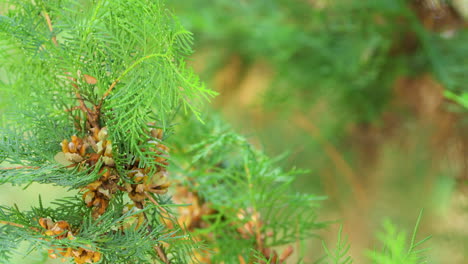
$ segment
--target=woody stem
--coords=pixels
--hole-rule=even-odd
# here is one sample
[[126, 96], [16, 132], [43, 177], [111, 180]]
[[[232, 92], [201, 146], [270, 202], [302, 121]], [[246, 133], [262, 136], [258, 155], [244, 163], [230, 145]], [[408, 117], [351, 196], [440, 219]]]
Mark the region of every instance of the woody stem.
[[19, 224], [11, 222], [0, 220], [0, 224], [3, 224], [17, 227], [24, 228], [24, 225]]
[[23, 169], [39, 169], [39, 167], [27, 166], [19, 166], [17, 167], [4, 167], [0, 168], [0, 170], [8, 170]]
[[144, 192], [145, 196], [154, 204], [160, 208], [163, 212], [167, 214], [168, 213], [166, 209], [159, 204], [151, 195], [146, 192]]

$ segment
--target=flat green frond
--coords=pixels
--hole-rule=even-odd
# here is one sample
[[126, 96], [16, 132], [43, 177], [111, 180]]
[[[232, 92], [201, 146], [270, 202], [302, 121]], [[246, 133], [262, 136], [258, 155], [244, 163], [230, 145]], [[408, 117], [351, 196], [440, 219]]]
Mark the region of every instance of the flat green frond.
[[398, 230], [394, 224], [388, 220], [384, 222], [383, 226], [384, 230], [376, 235], [383, 246], [382, 250], [369, 251], [367, 254], [372, 261], [377, 264], [418, 264], [427, 263], [426, 258], [424, 254], [427, 249], [416, 249], [419, 247], [431, 237], [428, 237], [416, 243], [416, 235], [422, 216], [422, 210], [416, 222], [415, 227], [410, 239], [407, 236], [406, 232]]
[[349, 264], [354, 263], [352, 259], [348, 254], [350, 247], [347, 236], [342, 237], [343, 226], [341, 225], [338, 232], [338, 236], [336, 244], [334, 249], [330, 249], [326, 246], [325, 242], [322, 242], [323, 247], [326, 254], [325, 258], [321, 261], [326, 261], [323, 263], [332, 264]]

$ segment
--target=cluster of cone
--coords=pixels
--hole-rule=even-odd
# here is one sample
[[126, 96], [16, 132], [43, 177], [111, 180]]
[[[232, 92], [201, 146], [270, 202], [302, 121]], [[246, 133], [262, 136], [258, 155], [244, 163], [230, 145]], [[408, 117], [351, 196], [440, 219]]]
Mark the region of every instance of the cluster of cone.
[[[176, 187], [176, 191], [173, 197], [173, 201], [178, 204], [189, 204], [191, 205], [178, 207], [178, 222], [180, 226], [185, 226], [190, 231], [200, 228], [208, 228], [210, 223], [204, 220], [203, 216], [211, 215], [217, 212], [209, 206], [211, 205], [206, 202], [199, 196], [197, 192], [191, 190], [185, 186], [179, 185]], [[268, 263], [286, 263], [287, 260], [293, 252], [293, 247], [290, 246], [284, 249], [279, 256], [277, 251], [270, 248], [264, 247], [266, 238], [274, 234], [261, 232], [259, 231], [263, 229], [263, 224], [259, 213], [252, 210], [240, 210], [237, 214], [240, 223], [244, 223], [236, 229], [243, 239], [249, 240], [253, 238], [256, 243], [255, 247], [260, 251], [265, 258], [272, 261]], [[209, 256], [196, 251], [194, 254], [195, 258], [202, 263], [212, 263]], [[243, 256], [238, 255], [239, 263], [243, 264], [247, 263]], [[170, 221], [166, 223], [170, 228], [174, 227]], [[211, 238], [200, 238], [200, 240], [205, 240]]]
[[135, 161], [132, 165], [123, 165], [128, 169], [126, 175], [132, 182], [125, 182], [122, 187], [119, 184], [120, 178], [115, 168], [115, 162], [113, 158], [112, 147], [112, 143], [108, 138], [108, 132], [106, 126], [100, 129], [96, 128], [89, 129], [91, 133], [83, 138], [72, 136], [71, 141], [65, 140], [61, 143], [63, 153], [68, 161], [74, 166], [82, 165], [95, 166], [99, 160], [103, 161], [100, 170], [100, 178], [84, 187], [83, 199], [88, 207], [93, 207], [93, 215], [96, 219], [105, 212], [114, 193], [118, 190], [126, 191], [129, 197], [135, 204], [138, 208], [142, 209], [149, 193], [162, 194], [166, 193], [170, 184], [166, 167], [168, 165], [167, 156], [169, 149], [161, 143], [163, 134], [161, 129], [151, 129], [150, 133], [151, 139], [148, 143], [152, 146], [150, 150], [155, 154], [156, 168], [139, 168], [139, 160]]
[[[61, 144], [62, 150], [67, 160], [75, 164], [81, 164], [85, 163], [91, 166], [95, 165], [100, 158], [106, 166], [112, 167], [116, 165], [112, 157], [112, 142], [109, 140], [107, 140], [108, 134], [107, 127], [100, 128], [91, 128], [90, 131], [91, 133], [83, 138], [80, 138], [75, 135], [71, 137], [71, 141], [63, 140]], [[91, 147], [92, 151], [89, 151]]]
[[[193, 191], [187, 187], [180, 184], [178, 184], [174, 193], [172, 199], [175, 204], [186, 204], [186, 206], [181, 206], [177, 207], [178, 214], [177, 215], [177, 219], [178, 225], [186, 228], [186, 230], [192, 232], [199, 228], [209, 228], [210, 223], [201, 218], [204, 216], [214, 214], [215, 212], [210, 206], [210, 204], [205, 202], [198, 194], [197, 192]], [[209, 264], [212, 263], [210, 255], [215, 252], [207, 254], [198, 250], [192, 252], [194, 261], [195, 259], [197, 263], [205, 263]], [[174, 223], [170, 221], [170, 217], [164, 217], [163, 219], [166, 225], [169, 229], [175, 229]], [[206, 240], [204, 237], [191, 237], [195, 241], [201, 241]], [[215, 251], [219, 251], [216, 249], [210, 249]]]
[[87, 185], [84, 189], [83, 199], [88, 207], [93, 207], [93, 217], [97, 218], [103, 214], [106, 210], [113, 195], [118, 189], [117, 183], [119, 179], [114, 169], [106, 166], [100, 169], [100, 172], [102, 176], [97, 180]]
[[[188, 231], [192, 231], [198, 228], [207, 228], [210, 224], [201, 218], [206, 215], [210, 215], [216, 212], [209, 206], [210, 204], [203, 201], [199, 196], [197, 192], [191, 191], [187, 186], [177, 185], [175, 193], [172, 198], [173, 202], [177, 204], [187, 204], [187, 206], [183, 206], [177, 207], [178, 211], [177, 218], [179, 226], [184, 226]], [[168, 220], [166, 224], [170, 228], [174, 228], [173, 223]]]
[[[66, 248], [61, 247], [57, 246], [56, 248], [47, 250], [50, 258], [55, 259], [60, 256], [62, 257], [62, 261], [66, 261], [66, 258], [73, 257], [76, 264], [80, 264], [89, 263], [94, 263], [100, 261], [101, 257], [101, 253], [100, 252], [87, 249], [81, 247], [77, 249], [74, 249], [70, 247]], [[75, 238], [72, 232], [69, 224], [65, 221], [60, 221], [54, 222], [49, 218], [39, 218], [39, 225], [45, 229], [44, 234], [48, 236], [54, 237], [56, 239], [65, 239], [74, 240]]]
[[168, 166], [167, 155], [169, 148], [161, 143], [163, 134], [161, 129], [152, 129], [150, 132], [152, 140], [148, 142], [151, 146], [150, 151], [155, 154], [155, 161], [158, 165], [152, 170], [149, 168], [139, 168], [139, 161], [136, 161], [127, 172], [127, 176], [132, 182], [127, 182], [124, 184], [124, 188], [130, 198], [138, 208], [142, 209], [147, 198], [148, 193], [163, 194], [167, 193], [170, 184], [166, 167]]
[[[124, 181], [117, 171], [113, 153], [113, 144], [108, 138], [107, 126], [102, 128], [91, 128], [88, 134], [82, 138], [75, 135], [71, 137], [70, 141], [64, 139], [61, 143], [62, 151], [66, 159], [71, 163], [70, 167], [77, 167], [84, 170], [88, 170], [94, 166], [98, 166], [100, 178], [82, 188], [84, 202], [88, 207], [92, 207], [92, 214], [94, 218], [98, 218], [105, 213], [114, 194], [118, 191], [127, 192], [135, 207], [142, 209], [147, 199], [151, 197], [149, 193], [160, 194], [166, 194], [170, 185], [166, 168], [168, 165], [167, 156], [169, 149], [162, 143], [163, 133], [161, 129], [151, 129], [148, 133], [151, 139], [147, 142], [150, 146], [149, 150], [154, 154], [154, 158], [157, 165], [153, 168], [140, 168], [141, 163], [137, 160], [132, 164], [121, 164], [129, 181]], [[99, 260], [102, 256], [97, 252], [91, 251], [81, 248], [76, 250], [65, 248], [51, 249], [49, 256], [56, 259], [58, 253], [63, 257], [74, 257], [76, 263], [92, 263]], [[54, 223], [49, 219], [43, 217], [40, 221], [41, 226], [47, 229], [46, 234], [61, 239], [67, 237], [73, 239], [68, 223], [61, 221]], [[144, 219], [142, 214], [137, 214], [126, 221], [125, 226], [129, 227], [136, 223], [137, 227], [143, 224]]]
[[[293, 252], [293, 247], [291, 246], [286, 247], [282, 252], [280, 256], [277, 251], [271, 248], [264, 247], [266, 238], [274, 235], [271, 233], [264, 233], [259, 231], [263, 229], [263, 223], [259, 213], [251, 209], [249, 210], [240, 210], [237, 215], [239, 220], [245, 224], [237, 228], [238, 233], [245, 239], [255, 238], [257, 250], [259, 250], [265, 258], [269, 260], [268, 264], [269, 263], [276, 263], [281, 264], [286, 263], [286, 260], [290, 257]], [[246, 262], [241, 255], [239, 256], [239, 260], [241, 264]], [[260, 264], [265, 264], [261, 260]]]
[[119, 178], [115, 168], [115, 162], [112, 156], [112, 142], [106, 138], [108, 137], [107, 127], [100, 128], [102, 129], [94, 128], [89, 129], [91, 133], [83, 138], [80, 138], [75, 135], [71, 137], [71, 141], [63, 140], [61, 146], [67, 160], [75, 166], [82, 165], [94, 166], [100, 159], [103, 163], [100, 172], [101, 177], [97, 180], [91, 183], [84, 188], [83, 199], [88, 207], [93, 207], [93, 215], [96, 219], [105, 212], [112, 196], [118, 189], [118, 184]]

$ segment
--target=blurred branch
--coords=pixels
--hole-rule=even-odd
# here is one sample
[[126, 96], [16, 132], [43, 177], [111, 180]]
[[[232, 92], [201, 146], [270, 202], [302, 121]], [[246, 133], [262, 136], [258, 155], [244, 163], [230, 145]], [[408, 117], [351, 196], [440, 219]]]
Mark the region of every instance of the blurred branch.
[[334, 164], [339, 172], [344, 175], [347, 180], [350, 184], [351, 188], [359, 207], [363, 207], [367, 200], [367, 196], [362, 185], [359, 181], [353, 169], [343, 157], [339, 151], [331, 144], [322, 138], [319, 128], [312, 123], [302, 114], [299, 113], [295, 115], [294, 122], [301, 128], [307, 132], [316, 140], [321, 144], [325, 152]]

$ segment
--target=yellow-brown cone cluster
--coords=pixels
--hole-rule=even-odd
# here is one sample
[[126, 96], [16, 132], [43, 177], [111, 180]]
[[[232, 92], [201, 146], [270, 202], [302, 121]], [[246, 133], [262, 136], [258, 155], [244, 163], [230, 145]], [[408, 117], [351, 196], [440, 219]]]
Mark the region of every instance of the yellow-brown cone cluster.
[[[178, 185], [176, 189], [173, 199], [174, 203], [181, 204], [188, 204], [190, 205], [177, 207], [178, 211], [178, 222], [180, 226], [185, 226], [187, 230], [192, 231], [197, 228], [208, 228], [208, 223], [202, 220], [202, 216], [210, 215], [216, 212], [211, 208], [210, 208], [209, 204], [202, 201], [196, 192], [190, 190], [185, 186]], [[169, 221], [167, 224], [172, 225]]]
[[123, 187], [118, 185], [120, 178], [115, 168], [115, 162], [113, 158], [112, 147], [112, 142], [107, 139], [108, 132], [106, 126], [100, 129], [95, 127], [89, 130], [89, 134], [83, 138], [78, 137], [75, 135], [71, 137], [71, 141], [63, 140], [61, 144], [63, 153], [68, 161], [72, 163], [72, 166], [84, 166], [88, 167], [96, 165], [100, 159], [102, 163], [100, 170], [101, 177], [83, 188], [83, 199], [88, 207], [93, 207], [93, 216], [96, 218], [100, 216], [105, 212], [114, 193], [118, 190], [126, 191], [131, 199], [138, 208], [142, 209], [149, 193], [161, 194], [165, 194], [170, 184], [166, 167], [168, 165], [167, 156], [170, 149], [162, 143], [163, 131], [160, 129], [151, 129], [149, 133], [151, 140], [147, 142], [150, 144], [150, 149], [155, 155], [154, 159], [158, 165], [154, 169], [146, 168], [140, 168], [138, 161], [131, 165], [124, 165], [128, 170], [126, 175], [131, 181], [123, 184]]
[[109, 202], [113, 195], [118, 189], [118, 185], [117, 185], [119, 178], [114, 169], [107, 166], [104, 166], [101, 170], [102, 176], [97, 180], [87, 185], [83, 190], [86, 190], [82, 197], [84, 201], [88, 207], [93, 207], [93, 217], [97, 218], [103, 214], [106, 210], [108, 206]]
[[[55, 259], [61, 256], [63, 261], [67, 261], [65, 258], [73, 257], [76, 264], [93, 263], [98, 262], [101, 258], [101, 253], [99, 252], [83, 248], [74, 249], [69, 247], [65, 248], [57, 247], [53, 249], [49, 249], [48, 253], [50, 258]], [[65, 221], [60, 221], [54, 222], [49, 218], [40, 218], [39, 221], [40, 226], [47, 230], [43, 232], [45, 235], [53, 237], [56, 239], [63, 239], [67, 238], [71, 240], [75, 239], [72, 232], [69, 224]]]
[[[176, 188], [174, 195], [172, 198], [173, 202], [177, 204], [188, 204], [190, 205], [177, 207], [178, 214], [177, 221], [178, 225], [185, 227], [187, 231], [193, 231], [198, 228], [209, 228], [210, 223], [202, 219], [203, 216], [211, 215], [216, 212], [209, 205], [200, 198], [197, 192], [191, 191], [188, 187], [178, 184]], [[193, 256], [193, 260], [197, 263], [203, 263], [210, 264], [212, 263], [211, 259], [212, 251], [206, 252], [196, 250], [192, 252]], [[162, 219], [170, 230], [175, 228], [174, 223], [169, 220], [169, 216]], [[191, 237], [195, 241], [201, 241], [206, 240], [206, 237]], [[219, 251], [219, 250], [215, 248], [210, 250]]]
[[[280, 254], [275, 250], [271, 248], [265, 247], [265, 242], [266, 238], [273, 235], [273, 233], [265, 233], [263, 224], [260, 214], [251, 208], [246, 210], [242, 209], [238, 211], [237, 216], [240, 223], [243, 224], [235, 229], [243, 239], [251, 240], [255, 240], [255, 248], [267, 259], [274, 263], [285, 263], [293, 252], [293, 246], [286, 247]], [[190, 204], [186, 206], [177, 207], [178, 211], [178, 225], [186, 227], [189, 232], [199, 228], [209, 228], [210, 223], [204, 220], [203, 216], [208, 216], [217, 212], [211, 208], [210, 203], [205, 202], [196, 192], [185, 186], [178, 185], [172, 200], [178, 204]], [[197, 260], [202, 263], [211, 263], [210, 254], [205, 255], [197, 251], [193, 254]], [[250, 263], [243, 256], [239, 255], [239, 263]], [[212, 238], [206, 237], [194, 237], [195, 240], [209, 240]], [[166, 225], [170, 228], [174, 228], [172, 222], [166, 220]]]
[[155, 171], [152, 172], [149, 168], [140, 168], [137, 161], [127, 173], [127, 177], [133, 181], [124, 183], [125, 191], [128, 192], [129, 197], [139, 209], [143, 208], [147, 196], [146, 195], [147, 192], [158, 194], [163, 194], [167, 193], [170, 184], [166, 167], [168, 164], [166, 155], [169, 153], [169, 148], [161, 143], [160, 142], [162, 138], [162, 129], [152, 129], [150, 132], [154, 140], [147, 142], [154, 146], [150, 149], [156, 154], [155, 160], [158, 164]]
[[[158, 166], [141, 168], [138, 160], [131, 164], [120, 164], [125, 170], [126, 178], [131, 180], [125, 183], [117, 170], [112, 150], [112, 143], [108, 138], [108, 132], [106, 127], [100, 128], [94, 127], [89, 129], [89, 133], [82, 138], [75, 135], [71, 137], [71, 141], [65, 140], [61, 141], [62, 150], [67, 160], [72, 163], [70, 167], [78, 167], [79, 170], [84, 169], [88, 170], [94, 166], [94, 171], [99, 170], [100, 178], [82, 188], [84, 202], [88, 207], [92, 207], [92, 214], [94, 218], [98, 218], [105, 213], [114, 194], [118, 191], [127, 192], [135, 207], [142, 209], [147, 199], [152, 199], [151, 194], [165, 194], [170, 184], [166, 168], [168, 164], [167, 157], [169, 148], [162, 144], [163, 130], [159, 129], [152, 129], [148, 131], [149, 141], [149, 149], [154, 155], [154, 159]], [[92, 263], [100, 259], [100, 253], [81, 248], [76, 250], [59, 248], [51, 250], [51, 257], [56, 257], [60, 254], [65, 257], [75, 257], [75, 263]], [[56, 235], [69, 229], [69, 225], [62, 222], [53, 223], [45, 218], [40, 223], [51, 235]], [[123, 230], [135, 224], [137, 228], [144, 223], [145, 219], [143, 214], [135, 214], [124, 221]], [[59, 229], [59, 233], [51, 233]], [[72, 236], [71, 232], [66, 231]]]
[[67, 160], [71, 162], [75, 165], [82, 164], [84, 163], [91, 166], [95, 165], [100, 158], [106, 166], [113, 167], [115, 163], [112, 157], [112, 144], [110, 140], [107, 140], [107, 128], [103, 127], [102, 129], [96, 128], [90, 128], [90, 135], [80, 138], [75, 135], [72, 136], [70, 142], [66, 139], [62, 141], [61, 146]]
[[119, 180], [118, 174], [114, 168], [115, 162], [112, 156], [112, 145], [111, 141], [107, 139], [107, 127], [100, 128], [90, 128], [90, 134], [82, 138], [77, 137], [76, 135], [72, 136], [70, 143], [66, 140], [62, 141], [61, 146], [67, 160], [73, 163], [73, 165], [85, 164], [89, 166], [93, 166], [101, 159], [103, 164], [100, 170], [101, 177], [83, 188], [84, 193], [83, 195], [83, 199], [88, 207], [93, 207], [93, 216], [96, 218], [103, 214], [107, 208], [112, 195], [116, 192], [118, 188], [117, 184]]
[[[263, 223], [261, 217], [259, 213], [252, 209], [246, 210], [240, 210], [237, 215], [240, 221], [244, 223], [241, 227], [237, 228], [237, 230], [241, 235], [244, 239], [248, 239], [255, 238], [256, 243], [256, 247], [263, 255], [267, 259], [271, 261], [271, 263], [280, 263], [278, 264], [286, 263], [286, 260], [290, 257], [293, 252], [293, 247], [289, 246], [282, 251], [281, 255], [278, 255], [277, 251], [271, 248], [264, 247], [266, 237], [274, 235], [271, 233], [264, 233], [260, 231], [263, 227]], [[238, 259], [243, 259], [241, 255]], [[258, 262], [262, 264], [266, 262], [264, 262]], [[242, 261], [241, 261], [241, 263], [247, 263]]]

